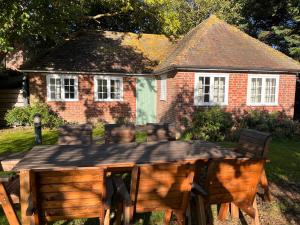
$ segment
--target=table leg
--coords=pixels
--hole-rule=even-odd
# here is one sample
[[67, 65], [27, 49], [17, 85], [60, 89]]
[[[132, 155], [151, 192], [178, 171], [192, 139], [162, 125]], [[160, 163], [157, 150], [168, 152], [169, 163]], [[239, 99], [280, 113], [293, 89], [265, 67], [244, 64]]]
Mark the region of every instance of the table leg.
[[30, 192], [31, 194], [30, 185], [30, 170], [21, 170], [20, 173], [20, 197], [21, 213], [21, 217], [22, 225], [31, 225], [31, 215], [29, 214], [30, 208]]

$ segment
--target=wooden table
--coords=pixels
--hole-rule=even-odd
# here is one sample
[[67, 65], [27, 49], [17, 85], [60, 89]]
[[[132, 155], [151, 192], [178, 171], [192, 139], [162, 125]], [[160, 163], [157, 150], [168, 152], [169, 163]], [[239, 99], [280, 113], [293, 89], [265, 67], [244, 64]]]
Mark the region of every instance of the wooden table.
[[164, 141], [159, 142], [149, 142], [140, 144], [136, 143], [122, 144], [110, 144], [87, 146], [65, 146], [61, 145], [41, 146], [36, 146], [29, 152], [25, 156], [12, 170], [20, 172], [20, 186], [21, 202], [22, 224], [29, 225], [32, 218], [25, 214], [29, 207], [31, 187], [34, 186], [33, 179], [30, 178], [30, 170], [50, 170], [77, 169], [89, 167], [105, 166], [108, 168], [117, 168], [121, 170], [126, 167], [132, 167], [137, 164], [141, 164], [165, 162], [194, 162], [197, 160], [204, 160], [226, 158], [235, 158], [241, 155], [228, 149], [222, 149], [211, 143], [198, 141], [193, 142], [171, 141], [173, 142]]

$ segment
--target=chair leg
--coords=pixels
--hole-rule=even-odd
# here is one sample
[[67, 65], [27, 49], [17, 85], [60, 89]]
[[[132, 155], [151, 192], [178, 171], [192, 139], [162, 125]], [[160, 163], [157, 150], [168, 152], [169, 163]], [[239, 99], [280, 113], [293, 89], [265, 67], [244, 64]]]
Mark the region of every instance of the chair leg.
[[253, 203], [253, 207], [255, 210], [255, 218], [252, 218], [252, 220], [251, 225], [260, 225], [259, 216], [257, 203], [256, 198], [256, 196]]
[[186, 219], [185, 216], [185, 212], [184, 212], [181, 210], [177, 210], [175, 211], [175, 210], [173, 211], [177, 219], [178, 224], [181, 225], [185, 225], [186, 221], [184, 220]]
[[263, 170], [260, 181], [260, 184], [264, 190], [264, 196], [263, 196], [265, 201], [269, 201], [270, 203], [271, 199], [271, 193], [269, 189], [269, 186], [267, 178], [265, 171], [266, 170]]
[[229, 203], [222, 203], [218, 213], [218, 219], [221, 221], [225, 220], [227, 218], [229, 210]]
[[230, 203], [231, 217], [235, 219], [239, 218], [239, 209], [234, 203]]
[[172, 214], [172, 210], [166, 210], [165, 212], [163, 224], [165, 225], [169, 225], [170, 223], [171, 218]]
[[118, 203], [117, 206], [115, 220], [115, 224], [117, 225], [121, 225], [121, 222], [123, 210], [123, 205], [122, 203]]
[[128, 206], [125, 206], [124, 209], [124, 225], [128, 225], [133, 224], [133, 208]]
[[15, 211], [13, 207], [12, 202], [9, 195], [8, 194], [3, 184], [4, 183], [0, 183], [0, 199], [3, 210], [8, 221], [10, 225], [20, 225], [20, 223]]
[[110, 209], [107, 209], [105, 213], [104, 221], [104, 225], [109, 225], [110, 223]]
[[207, 218], [205, 206], [203, 198], [201, 196], [197, 196], [196, 199], [196, 207], [195, 207], [196, 209], [197, 221], [199, 225], [206, 225], [207, 223], [206, 218]]
[[188, 221], [188, 225], [192, 225], [192, 220], [191, 222], [192, 218], [191, 211], [190, 203], [187, 209], [186, 217]]

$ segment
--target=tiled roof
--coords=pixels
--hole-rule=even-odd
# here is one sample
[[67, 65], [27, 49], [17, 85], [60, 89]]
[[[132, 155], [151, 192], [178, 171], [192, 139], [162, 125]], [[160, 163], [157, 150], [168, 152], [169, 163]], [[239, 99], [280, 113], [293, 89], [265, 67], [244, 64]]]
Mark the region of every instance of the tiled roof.
[[163, 59], [169, 54], [171, 49], [174, 44], [166, 37], [164, 35], [148, 34], [140, 34], [105, 31], [82, 31], [62, 45], [50, 51], [35, 61], [24, 66], [21, 70], [37, 70], [60, 71], [109, 72], [143, 73], [151, 72], [160, 62]]
[[300, 63], [252, 37], [212, 15], [207, 19], [193, 29], [180, 40], [176, 43], [171, 41], [163, 35], [149, 34], [140, 34], [105, 31], [84, 31], [75, 36], [61, 46], [54, 49], [43, 56], [33, 63], [25, 65], [22, 70], [74, 71], [95, 72], [115, 72], [138, 73], [150, 73], [154, 72], [158, 73], [172, 68], [227, 70], [246, 70], [296, 72], [300, 72]]
[[217, 18], [217, 17], [213, 15], [193, 29], [181, 40], [177, 44], [177, 46], [155, 70], [158, 71], [171, 67], [188, 67], [193, 68], [216, 69], [252, 70], [290, 71], [291, 72], [296, 71], [300, 72], [300, 63], [254, 38], [241, 31], [237, 28]]

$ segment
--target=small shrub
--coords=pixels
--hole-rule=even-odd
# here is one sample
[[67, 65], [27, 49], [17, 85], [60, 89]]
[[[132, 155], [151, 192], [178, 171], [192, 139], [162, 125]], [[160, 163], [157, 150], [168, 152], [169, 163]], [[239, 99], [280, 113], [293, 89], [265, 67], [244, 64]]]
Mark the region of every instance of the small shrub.
[[29, 113], [26, 106], [25, 108], [22, 107], [14, 107], [13, 109], [9, 110], [8, 111], [5, 115], [5, 120], [9, 126], [24, 126], [29, 125], [29, 120], [28, 122], [29, 114]]
[[6, 123], [10, 126], [32, 126], [33, 124], [33, 119], [34, 115], [38, 113], [41, 114], [42, 120], [42, 126], [52, 128], [57, 127], [63, 124], [64, 122], [65, 121], [54, 112], [52, 111], [48, 105], [42, 103], [38, 103], [38, 104], [26, 106], [27, 107], [15, 107], [7, 112], [5, 116]]
[[215, 106], [207, 109], [199, 109], [195, 111], [192, 117], [192, 123], [191, 130], [194, 139], [198, 139], [214, 141], [222, 141], [226, 138], [225, 137], [229, 132], [233, 125], [233, 122], [231, 113], [227, 112], [226, 112], [219, 107]]
[[102, 123], [98, 123], [94, 125], [93, 134], [93, 136], [97, 137], [95, 136], [103, 137], [105, 132], [104, 124]]
[[281, 137], [292, 137], [296, 132], [297, 126], [296, 122], [295, 122], [284, 113], [286, 112], [271, 112], [271, 113], [265, 110], [261, 111], [262, 110], [253, 110], [251, 111], [246, 113], [234, 121], [236, 122], [235, 126], [238, 130], [242, 128], [256, 129], [257, 130], [271, 133], [274, 135], [272, 136]]

